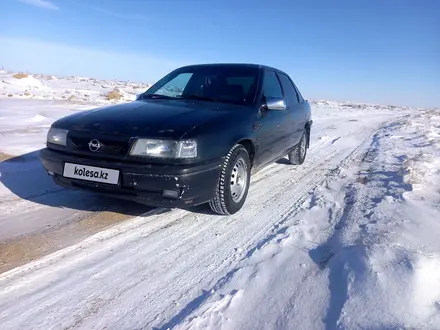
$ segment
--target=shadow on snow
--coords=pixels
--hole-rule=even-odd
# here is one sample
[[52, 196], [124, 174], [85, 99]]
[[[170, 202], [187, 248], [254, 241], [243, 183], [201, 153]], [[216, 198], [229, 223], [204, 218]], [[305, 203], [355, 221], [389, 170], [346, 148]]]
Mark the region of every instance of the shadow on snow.
[[82, 191], [65, 189], [55, 184], [43, 167], [39, 159], [39, 151], [35, 151], [23, 155], [14, 157], [0, 162], [0, 182], [15, 195], [22, 199], [43, 205], [58, 208], [65, 208], [83, 211], [107, 211], [125, 214], [135, 216], [143, 214], [153, 209], [153, 208], [138, 203], [106, 197]]

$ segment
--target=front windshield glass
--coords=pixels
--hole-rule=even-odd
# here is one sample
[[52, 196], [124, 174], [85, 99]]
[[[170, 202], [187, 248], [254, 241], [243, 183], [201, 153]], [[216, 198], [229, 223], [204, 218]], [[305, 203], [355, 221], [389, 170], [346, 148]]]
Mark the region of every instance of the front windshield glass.
[[254, 101], [258, 80], [259, 71], [257, 67], [233, 66], [200, 66], [198, 67], [190, 67], [177, 70], [166, 76], [154, 85], [140, 97], [143, 98], [164, 98], [183, 99], [200, 100], [218, 102], [224, 102], [242, 104], [249, 104]]

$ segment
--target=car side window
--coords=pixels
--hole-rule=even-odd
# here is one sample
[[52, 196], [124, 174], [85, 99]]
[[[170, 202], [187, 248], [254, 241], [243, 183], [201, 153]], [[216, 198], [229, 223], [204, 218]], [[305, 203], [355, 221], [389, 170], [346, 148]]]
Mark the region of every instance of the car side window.
[[282, 88], [278, 79], [275, 72], [271, 71], [266, 71], [264, 79], [263, 88], [263, 96], [266, 97], [275, 97], [282, 98], [283, 96]]
[[288, 106], [289, 105], [296, 104], [300, 102], [300, 99], [298, 94], [292, 82], [288, 76], [284, 74], [279, 74], [280, 80], [282, 84], [286, 97]]
[[299, 98], [300, 103], [303, 103], [304, 101], [304, 99], [297, 86], [293, 83], [293, 87], [294, 86], [296, 91]]

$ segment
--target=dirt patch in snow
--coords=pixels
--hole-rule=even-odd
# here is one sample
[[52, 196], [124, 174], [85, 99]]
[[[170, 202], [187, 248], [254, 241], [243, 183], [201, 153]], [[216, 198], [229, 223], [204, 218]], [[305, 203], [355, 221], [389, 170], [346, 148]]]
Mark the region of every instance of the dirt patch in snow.
[[7, 160], [8, 160], [14, 157], [14, 156], [0, 152], [0, 162]]
[[18, 74], [14, 74], [12, 77], [17, 79], [21, 79], [29, 77], [27, 76], [29, 75], [22, 73], [16, 73]]
[[[77, 221], [58, 227], [51, 228], [45, 231], [22, 237], [13, 240], [0, 243], [0, 274], [7, 271], [20, 266], [77, 243], [90, 236], [133, 217], [130, 215], [108, 211], [103, 211], [89, 214]], [[147, 210], [141, 205], [139, 205], [138, 214], [142, 214]]]

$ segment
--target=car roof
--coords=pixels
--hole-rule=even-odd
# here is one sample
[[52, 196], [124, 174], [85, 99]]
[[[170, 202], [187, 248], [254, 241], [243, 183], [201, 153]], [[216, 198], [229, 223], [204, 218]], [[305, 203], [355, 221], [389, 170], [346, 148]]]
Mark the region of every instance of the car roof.
[[281, 70], [270, 66], [252, 63], [206, 63], [202, 64], [197, 64], [187, 65], [180, 68], [182, 69], [187, 68], [208, 67], [235, 67], [233, 66], [240, 67], [244, 67], [262, 69], [266, 69], [275, 71], [281, 73], [288, 75], [287, 74]]

